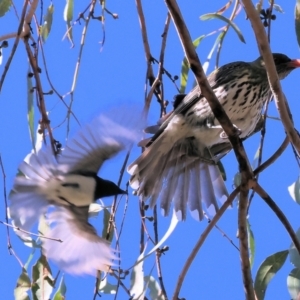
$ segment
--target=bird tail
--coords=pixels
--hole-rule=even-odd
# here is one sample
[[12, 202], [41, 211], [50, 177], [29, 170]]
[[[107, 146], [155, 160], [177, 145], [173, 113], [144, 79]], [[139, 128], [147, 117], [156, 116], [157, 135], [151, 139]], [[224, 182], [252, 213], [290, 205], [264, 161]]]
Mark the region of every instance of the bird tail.
[[[14, 183], [13, 188], [10, 194], [10, 201], [9, 212], [15, 226], [19, 227], [27, 231], [31, 229], [33, 225], [37, 222], [41, 214], [45, 213], [49, 204], [38, 191], [40, 186], [46, 184], [47, 180], [53, 176], [53, 173], [56, 168], [57, 163], [51, 152], [51, 148], [49, 147], [43, 151], [33, 152], [29, 154], [19, 166], [19, 173], [16, 177]], [[23, 233], [17, 232], [21, 235]]]
[[59, 207], [48, 215], [48, 220], [50, 221], [51, 229], [46, 238], [43, 239], [42, 244], [43, 254], [49, 259], [58, 265], [60, 269], [74, 275], [79, 275], [88, 274], [96, 277], [96, 270], [108, 271], [108, 267], [112, 265], [112, 260], [117, 259], [113, 251], [110, 247], [109, 242], [98, 236], [94, 227], [87, 222], [87, 218], [82, 210], [87, 209], [85, 206], [80, 208], [75, 206], [71, 208]]
[[[210, 215], [214, 215], [218, 207], [217, 199], [222, 201], [229, 196], [222, 177], [217, 166], [209, 155], [209, 151], [205, 151], [206, 157], [200, 157], [199, 153], [195, 153], [196, 146], [191, 139], [181, 139], [172, 147], [173, 143], [168, 143], [167, 137], [163, 137], [158, 144], [157, 139], [150, 147], [146, 149], [138, 159], [129, 166], [128, 171], [131, 175], [130, 184], [144, 200], [150, 199], [150, 206], [153, 207], [159, 198], [163, 215], [168, 215], [170, 210], [171, 203], [173, 200], [175, 210], [179, 219], [185, 219], [187, 207], [189, 208], [193, 217], [198, 220], [203, 220], [205, 210]], [[204, 202], [205, 207], [201, 206]]]

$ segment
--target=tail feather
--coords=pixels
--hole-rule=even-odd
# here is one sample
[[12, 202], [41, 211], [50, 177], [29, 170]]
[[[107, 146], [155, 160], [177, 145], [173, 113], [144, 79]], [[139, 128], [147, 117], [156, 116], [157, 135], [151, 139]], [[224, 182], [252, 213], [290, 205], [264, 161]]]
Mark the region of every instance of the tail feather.
[[202, 196], [202, 200], [205, 204], [208, 212], [213, 216], [216, 212], [218, 208], [218, 206], [213, 186], [209, 169], [209, 165], [206, 163], [200, 163], [201, 185]]
[[209, 165], [209, 169], [212, 185], [213, 183], [214, 192], [218, 199], [223, 200], [224, 198], [226, 199], [229, 195], [222, 176], [220, 171], [217, 165]]
[[189, 193], [190, 172], [187, 167], [187, 166], [184, 165], [182, 171], [178, 177], [178, 185], [174, 195], [174, 207], [175, 211], [177, 214], [178, 218], [183, 220], [186, 219], [187, 201], [188, 201]]
[[[210, 215], [214, 215], [218, 208], [218, 204], [217, 200], [224, 200], [228, 195], [223, 179], [217, 166], [213, 164], [214, 161], [207, 149], [200, 151], [193, 139], [181, 139], [175, 145], [171, 141], [168, 145], [168, 139], [165, 133], [160, 136], [161, 142], [155, 140], [134, 163], [129, 166], [129, 171], [132, 175], [130, 182], [131, 186], [138, 189], [138, 194], [145, 200], [150, 199], [150, 206], [153, 207], [156, 203], [157, 199], [160, 199], [160, 205], [162, 209], [163, 215], [168, 215], [170, 210], [171, 204], [173, 201], [175, 210], [179, 219], [185, 219], [187, 206], [196, 220], [203, 220], [205, 210]], [[200, 153], [204, 153], [204, 158], [200, 157]]]
[[198, 164], [196, 165], [190, 169], [191, 174], [190, 175], [189, 187], [188, 204], [190, 210], [193, 217], [197, 220], [202, 220], [203, 218], [203, 212], [201, 200], [203, 191], [201, 190], [200, 173], [200, 167]]

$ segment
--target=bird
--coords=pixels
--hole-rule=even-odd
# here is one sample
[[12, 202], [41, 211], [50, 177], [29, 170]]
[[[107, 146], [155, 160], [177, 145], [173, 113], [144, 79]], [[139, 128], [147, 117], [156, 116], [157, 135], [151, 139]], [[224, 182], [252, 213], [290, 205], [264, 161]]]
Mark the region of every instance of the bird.
[[139, 126], [138, 113], [128, 111], [125, 118], [123, 110], [113, 111], [112, 116], [102, 114], [78, 132], [72, 139], [68, 140], [65, 147], [56, 157], [49, 146], [29, 154], [19, 166], [19, 174], [15, 178], [10, 198], [9, 212], [14, 225], [24, 230], [29, 232], [39, 220], [41, 215], [46, 215], [50, 230], [45, 238], [42, 238], [42, 252], [49, 259], [58, 265], [62, 271], [75, 275], [89, 275], [96, 276], [97, 270], [108, 271], [108, 266], [112, 266], [112, 260], [116, 258], [115, 252], [111, 249], [108, 241], [97, 235], [96, 229], [88, 222], [90, 205], [100, 198], [128, 194], [113, 182], [102, 178], [97, 175], [99, 170], [106, 161], [111, 159], [122, 151], [128, 150], [131, 145], [138, 140]]
[[[220, 159], [230, 151], [231, 146], [227, 137], [198, 86], [196, 86], [187, 94], [177, 95], [173, 104], [173, 110], [165, 115], [156, 125], [146, 128], [145, 133], [153, 133], [153, 136], [138, 143], [144, 147], [144, 152], [133, 162], [128, 166], [127, 170], [131, 176], [130, 183], [135, 192], [144, 202], [149, 201], [152, 208], [160, 198], [160, 207], [164, 216], [169, 215], [172, 202], [178, 220], [185, 220], [188, 207], [193, 218], [200, 221], [204, 218], [204, 214], [214, 215], [218, 209], [219, 205], [227, 199], [228, 193], [219, 169], [217, 165]], [[262, 106], [270, 99], [271, 93], [263, 58], [260, 57], [251, 62], [238, 61], [226, 64], [215, 70], [206, 78], [219, 101], [238, 132], [241, 139], [247, 139], [254, 131], [261, 117]], [[273, 53], [273, 58], [279, 78], [283, 79], [292, 71], [300, 66], [300, 59], [291, 59], [282, 53]]]

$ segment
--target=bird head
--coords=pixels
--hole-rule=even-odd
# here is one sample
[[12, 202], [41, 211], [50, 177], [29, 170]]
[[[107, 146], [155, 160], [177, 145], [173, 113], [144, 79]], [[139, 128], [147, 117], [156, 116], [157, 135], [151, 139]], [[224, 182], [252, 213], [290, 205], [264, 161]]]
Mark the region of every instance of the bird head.
[[99, 199], [99, 198], [112, 196], [122, 194], [127, 194], [127, 192], [119, 188], [116, 184], [111, 181], [107, 180], [105, 180], [97, 176], [96, 179], [95, 198], [95, 199]]
[[[300, 59], [291, 59], [287, 56], [283, 54], [279, 53], [273, 53], [273, 58], [276, 68], [278, 75], [280, 80], [285, 78], [290, 72], [299, 67], [300, 67]], [[263, 67], [265, 67], [265, 64], [263, 60], [263, 58], [261, 55], [255, 62], [262, 66]]]

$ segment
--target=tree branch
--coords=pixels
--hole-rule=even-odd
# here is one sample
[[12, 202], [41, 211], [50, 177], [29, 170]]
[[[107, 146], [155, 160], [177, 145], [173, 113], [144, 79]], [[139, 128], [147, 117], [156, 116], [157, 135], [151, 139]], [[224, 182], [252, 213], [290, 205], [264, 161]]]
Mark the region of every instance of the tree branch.
[[260, 53], [263, 57], [265, 63], [265, 67], [268, 75], [269, 84], [274, 96], [274, 101], [280, 116], [281, 121], [288, 136], [291, 142], [297, 150], [298, 154], [300, 153], [300, 138], [297, 132], [294, 128], [293, 123], [288, 112], [286, 101], [286, 98], [282, 91], [280, 83], [276, 70], [272, 55], [265, 30], [259, 15], [254, 6], [252, 0], [242, 0], [245, 10], [250, 21], [256, 38]]

